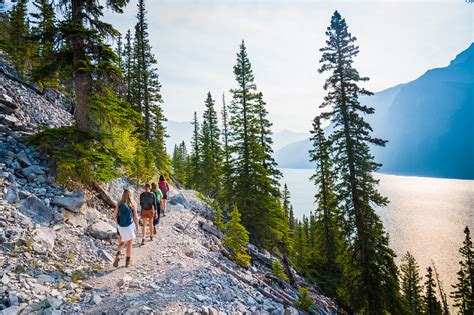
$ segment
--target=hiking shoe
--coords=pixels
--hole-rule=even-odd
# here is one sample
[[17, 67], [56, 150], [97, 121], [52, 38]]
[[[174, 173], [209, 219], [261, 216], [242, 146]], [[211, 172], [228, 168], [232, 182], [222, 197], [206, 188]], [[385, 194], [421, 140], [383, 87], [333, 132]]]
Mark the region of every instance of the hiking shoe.
[[145, 245], [145, 239], [143, 237], [141, 244], [141, 245]]
[[120, 257], [121, 256], [117, 255], [113, 263], [114, 268], [115, 267], [118, 267], [120, 259]]
[[153, 236], [150, 236], [150, 241], [153, 241]]
[[125, 267], [128, 267], [132, 265], [132, 263], [130, 257], [126, 257], [126, 260]]

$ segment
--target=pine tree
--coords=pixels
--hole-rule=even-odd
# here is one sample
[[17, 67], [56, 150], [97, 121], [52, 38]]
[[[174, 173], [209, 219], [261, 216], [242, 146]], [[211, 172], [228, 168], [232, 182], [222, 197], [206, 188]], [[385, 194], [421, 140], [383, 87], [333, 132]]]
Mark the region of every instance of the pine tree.
[[[97, 129], [101, 121], [100, 117], [106, 114], [111, 114], [110, 111], [93, 113], [92, 102], [95, 93], [108, 94], [105, 90], [100, 90], [105, 86], [103, 81], [114, 80], [121, 75], [120, 70], [115, 64], [117, 60], [117, 55], [106, 42], [108, 37], [118, 35], [118, 31], [110, 24], [103, 21], [103, 6], [94, 1], [72, 0], [60, 2], [65, 19], [60, 24], [59, 33], [62, 46], [57, 59], [61, 66], [70, 68], [74, 82], [75, 110], [76, 125], [80, 131], [89, 131]], [[107, 2], [107, 7], [120, 14], [127, 2], [123, 0], [112, 0]]]
[[222, 102], [223, 106], [221, 116], [222, 114], [222, 153], [223, 157], [222, 168], [222, 187], [220, 199], [220, 202], [225, 212], [230, 211], [233, 200], [232, 164], [230, 144], [229, 143], [229, 124], [228, 109], [225, 101], [225, 97], [223, 93], [222, 98]]
[[438, 272], [435, 264], [433, 260], [431, 262], [433, 267], [433, 271], [435, 276], [435, 280], [438, 288], [438, 292], [439, 294], [442, 307], [442, 314], [445, 315], [449, 315], [449, 307], [447, 299], [447, 296], [445, 292], [441, 281], [439, 277], [439, 273]]
[[187, 150], [184, 141], [178, 145], [175, 145], [173, 152], [172, 160], [173, 170], [173, 175], [176, 181], [178, 181], [181, 185], [186, 186], [187, 184], [187, 172], [186, 172]]
[[125, 45], [124, 43], [122, 62], [124, 76], [125, 94], [125, 98], [129, 103], [133, 105], [134, 103], [132, 100], [132, 88], [133, 84], [132, 82], [132, 78], [134, 74], [134, 62], [133, 55], [132, 40], [132, 36], [129, 28], [125, 36]]
[[[257, 94], [256, 109], [258, 121], [260, 144], [262, 152], [262, 160], [263, 166], [267, 172], [271, 179], [273, 187], [278, 187], [279, 185], [278, 180], [281, 178], [282, 174], [277, 168], [277, 164], [272, 156], [273, 152], [272, 145], [273, 145], [272, 134], [271, 130], [272, 124], [267, 118], [268, 112], [266, 109], [266, 104], [263, 100], [263, 95], [261, 92]], [[279, 191], [275, 190], [274, 194], [279, 197]]]
[[7, 57], [12, 63], [20, 78], [26, 78], [31, 67], [31, 58], [34, 48], [30, 39], [30, 30], [27, 9], [28, 0], [18, 0], [11, 8], [7, 15], [8, 19], [6, 34], [5, 38], [2, 38], [2, 42], [1, 45], [5, 52]]
[[360, 50], [353, 44], [357, 40], [349, 32], [345, 21], [336, 10], [326, 31], [327, 38], [326, 47], [319, 49], [322, 53], [320, 73], [329, 72], [330, 76], [323, 87], [329, 91], [320, 108], [332, 108], [322, 116], [331, 120], [334, 130], [330, 136], [331, 146], [337, 178], [336, 189], [345, 220], [346, 232], [352, 255], [350, 273], [349, 287], [343, 295], [348, 304], [356, 310], [367, 312], [367, 314], [379, 314], [385, 311], [400, 313], [399, 285], [397, 275], [397, 268], [394, 261], [395, 253], [388, 247], [388, 237], [384, 231], [382, 223], [374, 210], [374, 206], [385, 206], [389, 201], [376, 190], [377, 181], [372, 175], [379, 167], [371, 154], [369, 145], [384, 145], [385, 141], [372, 137], [370, 125], [364, 121], [363, 115], [372, 114], [374, 109], [360, 104], [358, 100], [359, 95], [371, 95], [371, 93], [358, 86], [358, 82], [366, 82], [369, 78], [361, 77], [352, 64], [354, 58]]
[[285, 273], [279, 260], [278, 259], [274, 259], [272, 263], [272, 273], [274, 276], [279, 278], [285, 281], [288, 281], [288, 278]]
[[[158, 75], [156, 67], [157, 62], [151, 50], [152, 48], [149, 40], [148, 27], [146, 16], [145, 4], [144, 0], [139, 0], [138, 4], [137, 23], [135, 27], [135, 41], [134, 41], [136, 56], [136, 68], [137, 74], [140, 78], [141, 85], [139, 89], [142, 93], [140, 98], [141, 102], [139, 108], [144, 118], [143, 127], [144, 137], [147, 141], [151, 142], [153, 138], [153, 133], [154, 125], [159, 124], [162, 120], [158, 118], [153, 122], [155, 115], [165, 117], [161, 114], [157, 114], [157, 108], [162, 101], [160, 92], [161, 86], [158, 80]], [[159, 142], [164, 142], [164, 134], [162, 139], [155, 139]], [[162, 129], [162, 125], [156, 128]], [[156, 137], [157, 131], [154, 132]]]
[[190, 188], [193, 189], [199, 190], [199, 186], [201, 173], [200, 165], [201, 157], [201, 151], [199, 137], [200, 132], [200, 128], [196, 112], [194, 112], [194, 116], [192, 124], [193, 126], [193, 135], [191, 143], [191, 152], [188, 165], [189, 171], [188, 169], [188, 174], [189, 178], [188, 183]]
[[402, 259], [402, 263], [400, 268], [401, 272], [400, 276], [401, 280], [401, 285], [402, 295], [403, 301], [405, 305], [407, 313], [415, 315], [422, 314], [422, 289], [421, 282], [422, 278], [419, 274], [419, 268], [415, 259], [408, 250]]
[[454, 307], [458, 308], [461, 315], [474, 314], [474, 250], [469, 228], [466, 226], [464, 230], [465, 236], [462, 247], [459, 250], [462, 260], [459, 262], [460, 268], [457, 274], [457, 283], [453, 287], [454, 290], [451, 295], [455, 302]]
[[438, 315], [442, 314], [441, 305], [436, 296], [436, 285], [435, 280], [433, 277], [433, 271], [431, 267], [428, 267], [427, 270], [425, 286], [424, 309], [424, 314], [431, 315]]
[[295, 225], [295, 220], [293, 207], [294, 206], [290, 205], [289, 218], [289, 226], [290, 230], [292, 233], [292, 235], [294, 235]]
[[283, 189], [281, 200], [283, 211], [284, 209], [285, 214], [289, 221], [290, 208], [291, 204], [290, 203], [291, 194], [289, 190], [288, 189], [287, 185], [285, 182]]
[[329, 149], [330, 145], [324, 134], [321, 124], [321, 117], [317, 116], [314, 120], [311, 140], [313, 141], [313, 148], [310, 152], [310, 159], [314, 164], [316, 168], [315, 174], [311, 177], [318, 189], [315, 198], [317, 206], [315, 214], [310, 217], [310, 242], [313, 249], [310, 270], [311, 275], [315, 279], [325, 292], [332, 296], [336, 296], [338, 288], [343, 285], [341, 258], [346, 246], [340, 231], [339, 214], [337, 207], [337, 199], [335, 191], [334, 177], [332, 173], [330, 155]]
[[[259, 116], [265, 117], [262, 104], [258, 104], [259, 95], [256, 88], [250, 62], [248, 58], [245, 45], [242, 40], [237, 57], [237, 61], [234, 67], [234, 73], [237, 83], [237, 88], [231, 90], [233, 98], [229, 110], [229, 134], [230, 152], [233, 158], [232, 164], [233, 168], [232, 178], [234, 182], [234, 201], [242, 213], [242, 222], [249, 232], [254, 243], [268, 247], [279, 246], [285, 242], [286, 233], [282, 230], [287, 226], [279, 201], [279, 190], [274, 181], [274, 174], [269, 164], [265, 164], [268, 157], [268, 148], [262, 146], [262, 120]], [[265, 129], [264, 137], [270, 132]]]
[[308, 270], [309, 252], [307, 237], [302, 223], [298, 222], [295, 226], [294, 252], [293, 260], [297, 269], [302, 273], [306, 275]]
[[200, 141], [201, 154], [200, 167], [202, 174], [200, 180], [200, 188], [203, 193], [212, 198], [217, 197], [220, 191], [220, 182], [222, 162], [222, 157], [220, 139], [220, 131], [218, 125], [217, 114], [214, 108], [214, 100], [213, 100], [210, 92], [208, 92], [205, 103], [206, 109], [203, 115], [203, 119], [199, 141]]
[[33, 5], [37, 8], [37, 13], [31, 13], [33, 27], [32, 28], [32, 38], [38, 43], [35, 59], [35, 64], [32, 73], [33, 80], [37, 82], [40, 88], [45, 87], [50, 87], [59, 88], [59, 75], [58, 68], [53, 60], [56, 53], [54, 46], [57, 38], [57, 31], [55, 12], [53, 7], [53, 3], [49, 0], [34, 0]]
[[230, 213], [230, 219], [225, 226], [226, 232], [225, 236], [223, 240], [223, 245], [229, 248], [232, 252], [235, 262], [239, 265], [243, 267], [247, 267], [250, 262], [250, 257], [248, 254], [247, 245], [249, 241], [249, 236], [248, 232], [245, 228], [241, 223], [241, 217], [240, 213], [235, 205]]
[[161, 174], [169, 174], [171, 166], [171, 162], [166, 150], [165, 138], [169, 136], [166, 133], [166, 128], [163, 123], [166, 119], [162, 111], [161, 106], [156, 106], [154, 109], [155, 111], [153, 116], [155, 120], [153, 126], [153, 136], [151, 142], [152, 151], [152, 155], [151, 155], [154, 160], [156, 168]]

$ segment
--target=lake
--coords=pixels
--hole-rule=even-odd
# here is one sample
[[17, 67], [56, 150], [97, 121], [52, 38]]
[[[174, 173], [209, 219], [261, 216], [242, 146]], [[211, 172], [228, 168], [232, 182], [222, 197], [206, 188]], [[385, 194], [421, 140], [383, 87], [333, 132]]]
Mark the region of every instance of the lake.
[[[398, 255], [396, 264], [399, 264], [402, 255], [408, 250], [415, 256], [420, 267], [420, 271], [423, 277], [432, 260], [437, 268], [445, 291], [450, 293], [452, 284], [456, 283], [456, 273], [458, 269], [459, 254], [458, 250], [464, 238], [463, 231], [466, 225], [474, 232], [474, 180], [462, 180], [390, 175], [378, 173], [374, 176], [380, 180], [379, 191], [390, 199], [390, 204], [386, 207], [377, 210], [390, 237], [390, 245]], [[291, 201], [294, 207], [295, 215], [299, 218], [310, 213], [314, 208], [315, 185], [308, 178], [313, 174], [313, 170], [307, 169], [281, 169], [284, 176], [280, 182], [287, 184], [291, 194]]]

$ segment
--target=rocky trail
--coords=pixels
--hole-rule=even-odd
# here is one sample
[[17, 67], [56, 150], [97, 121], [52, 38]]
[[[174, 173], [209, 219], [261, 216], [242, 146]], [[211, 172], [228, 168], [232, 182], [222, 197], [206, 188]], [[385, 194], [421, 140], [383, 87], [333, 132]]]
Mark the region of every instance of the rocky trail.
[[[285, 308], [282, 304], [263, 297], [261, 293], [225, 272], [212, 262], [218, 260], [232, 268], [237, 268], [220, 254], [220, 241], [215, 237], [211, 238], [201, 229], [195, 215], [191, 212], [177, 205], [170, 205], [168, 213], [161, 221], [157, 236], [153, 242], [148, 241], [144, 246], [139, 246], [140, 238], [135, 242], [133, 256], [133, 267], [124, 268], [124, 258], [118, 268], [109, 268], [96, 277], [87, 281], [87, 284], [95, 288], [91, 298], [92, 306], [82, 309], [86, 313], [91, 314], [114, 311], [128, 313], [143, 311], [170, 312], [182, 313], [217, 314], [221, 312], [241, 313], [252, 311], [260, 313], [276, 311], [283, 315]], [[287, 313], [297, 313], [296, 309], [289, 307]], [[252, 278], [252, 274], [249, 270], [244, 276]], [[192, 221], [184, 232], [182, 228]]]
[[116, 228], [112, 219], [113, 205], [119, 199], [124, 188], [134, 189], [135, 198], [141, 190], [125, 176], [93, 187], [77, 187], [71, 191], [57, 183], [51, 161], [25, 140], [43, 127], [68, 127], [73, 121], [67, 110], [68, 102], [58, 91], [50, 90], [41, 92], [19, 79], [0, 53], [0, 315], [35, 314], [53, 315], [68, 314], [293, 314], [300, 312], [292, 305], [299, 298], [298, 287], [307, 287], [315, 304], [310, 312], [316, 314], [334, 314], [341, 312], [332, 300], [292, 269], [295, 285], [291, 285], [271, 274], [271, 266], [274, 256], [249, 244], [253, 264], [247, 269], [238, 267], [229, 257], [229, 251], [221, 245], [223, 235], [212, 223], [213, 212], [210, 206], [193, 191], [172, 189], [167, 214], [162, 220], [155, 240], [139, 247], [139, 238], [134, 246], [133, 265], [125, 269], [123, 258], [120, 267], [114, 268], [112, 264], [116, 250]]

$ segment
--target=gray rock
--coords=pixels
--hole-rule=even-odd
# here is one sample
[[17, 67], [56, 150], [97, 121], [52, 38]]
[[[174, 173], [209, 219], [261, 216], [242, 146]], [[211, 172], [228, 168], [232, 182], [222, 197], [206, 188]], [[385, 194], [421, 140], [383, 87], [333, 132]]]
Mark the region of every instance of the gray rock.
[[111, 255], [106, 251], [102, 249], [100, 249], [97, 254], [97, 255], [105, 261], [109, 263], [112, 263], [114, 260], [113, 256]]
[[92, 297], [90, 302], [91, 304], [96, 305], [100, 304], [102, 300], [102, 298], [99, 294], [95, 293], [94, 293]]
[[88, 229], [89, 234], [97, 239], [106, 240], [112, 239], [117, 237], [117, 232], [115, 227], [108, 223], [103, 221], [98, 221], [89, 226]]
[[1, 311], [0, 310], [0, 315], [17, 315], [19, 313], [20, 309], [20, 307], [18, 306], [11, 306], [7, 308]]
[[8, 297], [9, 305], [11, 306], [15, 306], [19, 305], [19, 300], [17, 294], [14, 292], [9, 292]]
[[54, 249], [55, 241], [56, 236], [54, 230], [46, 228], [40, 228], [35, 231], [35, 234], [33, 238], [33, 239], [48, 251], [52, 251]]
[[185, 208], [187, 209], [190, 207], [188, 202], [182, 193], [177, 193], [179, 194], [176, 194], [169, 199], [169, 203], [172, 205], [181, 205]]
[[32, 164], [29, 159], [24, 150], [21, 150], [16, 156], [17, 160], [21, 162], [22, 164], [26, 166], [30, 166]]
[[208, 297], [203, 295], [197, 294], [196, 293], [195, 298], [200, 302], [205, 302], [203, 301], [207, 300]]
[[9, 276], [5, 273], [2, 278], [1, 281], [3, 285], [7, 285], [10, 281], [10, 280]]
[[25, 177], [27, 177], [31, 174], [42, 175], [46, 174], [45, 173], [42, 167], [38, 165], [32, 165], [22, 169], [22, 172]]
[[42, 274], [37, 277], [37, 279], [38, 283], [43, 284], [47, 283], [50, 284], [55, 282], [55, 280], [54, 278], [50, 276], [45, 274]]
[[64, 220], [68, 223], [75, 227], [81, 227], [83, 228], [87, 226], [87, 220], [81, 215], [77, 213], [74, 213], [70, 211], [64, 211]]
[[223, 238], [223, 234], [218, 228], [213, 225], [203, 222], [199, 222], [200, 225], [203, 230], [221, 239]]
[[15, 185], [12, 185], [8, 187], [7, 193], [5, 197], [5, 200], [10, 203], [15, 203], [19, 201], [20, 200], [18, 190], [15, 182]]
[[19, 210], [20, 208], [20, 212], [33, 219], [41, 224], [49, 225], [52, 220], [53, 222], [54, 216], [54, 210], [48, 207], [39, 199], [35, 195], [31, 195], [25, 199], [21, 200]]
[[78, 191], [73, 194], [69, 196], [61, 197], [57, 197], [52, 200], [51, 203], [64, 208], [70, 211], [75, 213], [79, 213], [80, 208], [85, 204], [86, 200], [83, 191]]
[[262, 307], [265, 311], [269, 312], [273, 312], [271, 311], [276, 310], [276, 307], [275, 307], [270, 299], [265, 299], [267, 300], [264, 300]]
[[231, 289], [227, 288], [227, 290], [226, 288], [222, 294], [222, 299], [227, 302], [229, 302], [233, 300], [235, 296], [235, 294]]

